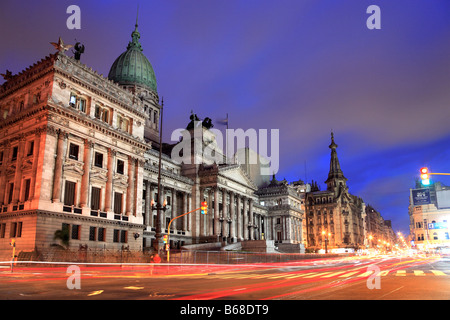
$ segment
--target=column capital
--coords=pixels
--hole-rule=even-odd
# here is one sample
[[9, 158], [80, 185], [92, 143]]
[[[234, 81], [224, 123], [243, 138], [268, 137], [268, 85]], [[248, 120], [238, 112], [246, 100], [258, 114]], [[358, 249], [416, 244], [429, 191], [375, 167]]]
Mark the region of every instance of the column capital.
[[85, 147], [89, 148], [89, 149], [93, 148], [95, 144], [92, 140], [88, 139], [84, 139], [84, 143]]

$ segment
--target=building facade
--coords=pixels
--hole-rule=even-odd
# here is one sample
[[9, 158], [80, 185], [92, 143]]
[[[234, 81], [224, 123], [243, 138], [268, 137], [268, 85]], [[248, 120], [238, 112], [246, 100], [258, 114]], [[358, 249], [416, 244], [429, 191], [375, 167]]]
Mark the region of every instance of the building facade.
[[445, 249], [448, 250], [450, 247], [449, 226], [450, 216], [450, 187], [444, 185], [439, 182], [435, 182], [428, 186], [423, 186], [417, 181], [415, 189], [410, 189], [410, 203], [409, 207], [410, 227], [410, 237], [412, 247], [421, 250], [429, 251]]
[[278, 182], [274, 175], [273, 178], [267, 186], [259, 188], [256, 193], [259, 197], [259, 203], [268, 209], [268, 216], [267, 223], [268, 227], [266, 236], [270, 239], [274, 240], [276, 246], [284, 252], [303, 252], [307, 246], [305, 211], [305, 198], [307, 193], [311, 187], [300, 180], [295, 182], [289, 183], [285, 180]]
[[357, 249], [365, 247], [366, 243], [365, 204], [362, 199], [349, 193], [345, 178], [341, 169], [336, 150], [337, 146], [332, 132], [330, 146], [331, 152], [330, 167], [328, 178], [325, 182], [327, 185], [327, 190], [321, 191], [316, 188], [306, 195], [306, 210], [308, 243], [308, 247], [313, 250], [340, 248], [352, 248]]
[[397, 241], [395, 233], [393, 232], [392, 225], [390, 220], [385, 220], [379, 212], [371, 206], [367, 205], [365, 209], [366, 211], [366, 218], [367, 240], [367, 245], [369, 248], [383, 250], [391, 250]]

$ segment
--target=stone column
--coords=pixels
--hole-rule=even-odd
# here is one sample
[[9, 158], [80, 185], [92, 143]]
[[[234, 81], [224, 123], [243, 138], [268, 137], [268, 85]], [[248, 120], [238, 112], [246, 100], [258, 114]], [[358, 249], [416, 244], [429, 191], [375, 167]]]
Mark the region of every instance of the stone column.
[[[160, 217], [159, 217], [161, 224], [161, 232], [165, 234], [166, 222], [165, 212], [161, 209], [160, 211], [159, 209]], [[165, 190], [164, 185], [161, 184], [160, 191], [160, 195], [158, 192], [158, 203], [161, 207], [162, 208], [164, 202], [165, 196]]]
[[146, 189], [145, 208], [145, 225], [148, 226], [152, 227], [153, 223], [153, 216], [151, 206], [151, 195], [152, 191], [151, 188], [151, 184], [150, 180], [146, 180]]
[[[34, 142], [34, 146], [33, 157], [34, 157], [33, 161], [32, 172], [32, 176], [30, 188], [29, 200], [31, 201], [34, 199], [36, 182], [37, 170], [39, 158], [39, 154], [41, 138], [41, 130], [37, 130], [36, 135]], [[2, 199], [1, 197], [0, 195], [0, 199]], [[4, 160], [5, 162], [5, 157]]]
[[[192, 231], [192, 214], [188, 214], [190, 215], [185, 216], [187, 221], [186, 222], [187, 226], [186, 231]], [[187, 194], [187, 210], [186, 210], [187, 212], [193, 210], [192, 207], [192, 194]]]
[[126, 198], [127, 196], [126, 203], [126, 215], [128, 216], [132, 215], [133, 211], [133, 207], [134, 189], [135, 184], [134, 183], [134, 175], [135, 169], [134, 171], [135, 160], [130, 155], [128, 158], [128, 182], [127, 193]]
[[116, 151], [113, 150], [109, 148], [108, 151], [108, 157], [107, 168], [108, 172], [107, 175], [107, 179], [105, 191], [105, 209], [103, 209], [107, 212], [113, 210], [112, 203], [113, 186], [114, 166], [115, 161]]
[[17, 158], [15, 162], [16, 162], [16, 166], [14, 182], [14, 187], [12, 201], [13, 204], [17, 204], [19, 201], [20, 197], [20, 193], [22, 181], [22, 166], [23, 156], [25, 152], [25, 138], [22, 136], [19, 141]]
[[249, 238], [250, 240], [254, 240], [254, 225], [253, 208], [253, 199], [249, 199], [249, 234]]
[[[183, 213], [189, 212], [188, 207], [188, 195], [187, 193], [183, 193]], [[183, 220], [183, 225], [182, 229], [183, 231], [187, 231], [187, 223], [190, 215], [191, 214], [187, 215], [182, 218]]]
[[236, 224], [235, 205], [235, 193], [230, 191], [230, 209], [231, 223], [230, 228], [231, 228], [230, 232], [231, 242], [236, 242]]
[[52, 198], [52, 202], [60, 202], [61, 195], [62, 173], [63, 162], [64, 152], [64, 147], [65, 141], [68, 135], [68, 134], [59, 130], [57, 134], [58, 134], [56, 153], [56, 158], [54, 172], [53, 187]]
[[243, 227], [244, 235], [243, 233], [244, 240], [248, 240], [249, 239], [248, 228], [248, 218], [247, 207], [247, 203], [248, 199], [244, 197], [243, 198]]
[[[171, 215], [171, 219], [175, 218], [176, 216], [180, 215], [177, 211], [177, 201], [176, 196], [177, 198], [177, 193], [176, 189], [173, 188], [172, 191], [172, 196]], [[177, 220], [174, 220], [171, 225], [171, 230], [174, 230], [175, 235], [176, 233], [177, 227], [176, 229]]]
[[219, 190], [217, 186], [214, 190], [214, 236], [216, 236], [217, 240], [220, 234], [219, 228], [220, 230], [219, 211]]
[[3, 159], [1, 167], [0, 180], [0, 198], [1, 204], [6, 204], [5, 198], [6, 178], [6, 170], [10, 152], [11, 150], [10, 142], [8, 141], [1, 146], [2, 147], [4, 151], [3, 155]]
[[237, 232], [237, 236], [239, 241], [241, 241], [243, 240], [243, 236], [242, 232], [243, 224], [241, 210], [241, 197], [238, 193], [237, 196], [236, 215]]
[[[199, 231], [200, 236], [205, 236], [205, 222], [204, 215], [200, 213], [202, 212], [197, 211], [197, 212], [199, 216], [199, 221], [200, 233]], [[204, 201], [205, 197], [204, 196], [205, 189], [204, 188], [200, 188], [200, 202]]]
[[82, 207], [86, 207], [88, 203], [89, 181], [90, 172], [91, 164], [91, 154], [92, 154], [91, 150], [93, 146], [93, 143], [86, 139], [84, 141], [84, 152], [83, 159], [84, 163], [83, 168], [83, 175], [81, 180], [80, 197], [80, 206]]
[[228, 226], [227, 219], [228, 215], [227, 206], [227, 192], [225, 188], [223, 188], [222, 191], [222, 216], [223, 220], [222, 225], [222, 239], [227, 236], [227, 224]]

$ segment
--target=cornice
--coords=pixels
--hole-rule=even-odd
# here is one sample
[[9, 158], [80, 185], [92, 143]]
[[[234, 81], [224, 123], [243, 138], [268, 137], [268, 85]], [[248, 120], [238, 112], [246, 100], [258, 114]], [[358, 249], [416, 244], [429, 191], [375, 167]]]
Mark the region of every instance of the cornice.
[[143, 229], [146, 227], [142, 224], [132, 223], [131, 222], [101, 218], [93, 217], [70, 213], [64, 213], [42, 210], [24, 210], [26, 211], [21, 211], [2, 213], [1, 216], [3, 218], [16, 218], [24, 216], [48, 217], [62, 219], [69, 219], [81, 221], [85, 222], [96, 223], [108, 224], [114, 226], [118, 226]]

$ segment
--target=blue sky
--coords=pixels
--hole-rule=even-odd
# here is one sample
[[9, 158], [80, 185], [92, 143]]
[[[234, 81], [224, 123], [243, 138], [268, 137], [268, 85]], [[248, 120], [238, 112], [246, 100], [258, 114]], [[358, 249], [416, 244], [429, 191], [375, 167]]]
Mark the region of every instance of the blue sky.
[[[414, 187], [419, 168], [427, 165], [433, 171], [449, 172], [450, 116], [450, 2], [446, 0], [399, 0], [395, 1], [335, 0], [308, 1], [298, 0], [189, 0], [145, 1], [2, 1], [0, 6], [0, 73], [8, 69], [15, 74], [54, 51], [50, 44], [61, 36], [66, 43], [82, 42], [87, 47], [81, 61], [106, 76], [114, 60], [126, 49], [136, 18], [136, 9], [139, 2], [139, 28], [144, 53], [153, 65], [158, 83], [158, 92], [165, 100], [165, 140], [169, 142], [170, 133], [177, 128], [186, 127], [192, 109], [202, 118], [223, 119], [228, 112], [230, 119], [230, 128], [280, 129], [280, 170], [277, 174], [278, 179], [318, 181], [323, 191], [329, 168], [331, 129], [335, 134], [338, 156], [351, 193], [361, 197], [393, 222], [394, 230], [408, 233], [409, 188]], [[381, 30], [369, 30], [366, 26], [367, 6], [377, 4], [381, 10]], [[66, 9], [73, 3], [81, 8], [81, 30], [68, 30]], [[449, 178], [441, 178], [443, 184], [450, 184]]]

